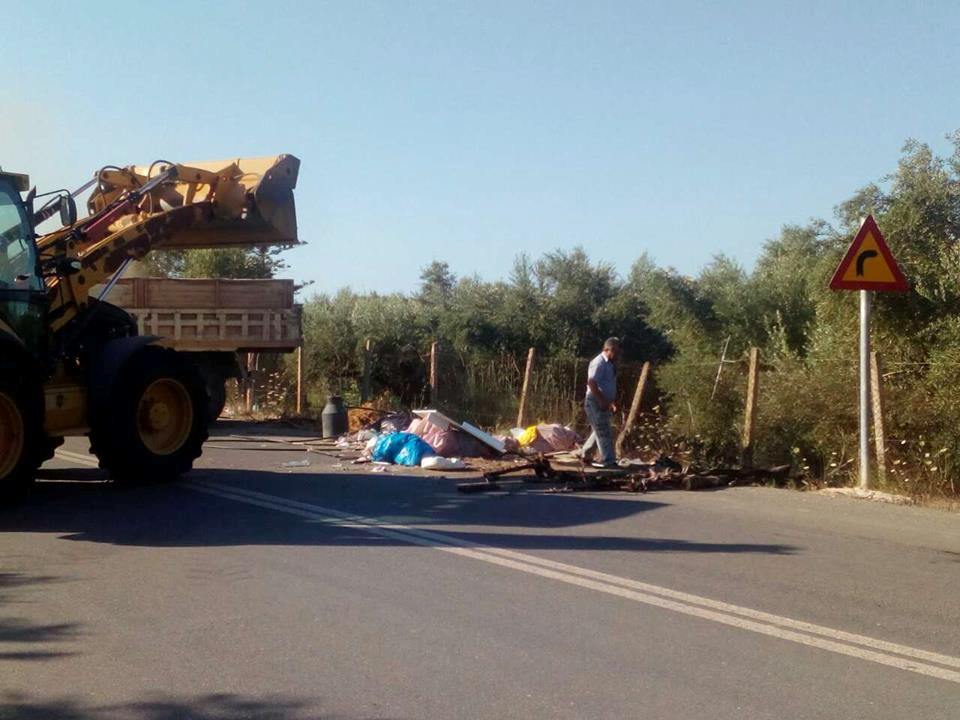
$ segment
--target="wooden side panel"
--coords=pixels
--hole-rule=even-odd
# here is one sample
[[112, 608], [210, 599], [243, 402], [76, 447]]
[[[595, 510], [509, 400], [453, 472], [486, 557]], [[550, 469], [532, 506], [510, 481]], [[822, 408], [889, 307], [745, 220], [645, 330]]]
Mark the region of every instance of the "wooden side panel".
[[[134, 295], [135, 291], [134, 285], [120, 281], [114, 287], [106, 299], [111, 303], [125, 308], [138, 307]], [[98, 296], [103, 286], [98, 286], [92, 289], [91, 293], [94, 297]]]
[[200, 351], [268, 350], [293, 351], [301, 345], [301, 307], [294, 304], [294, 281], [285, 279], [252, 280], [137, 278], [122, 278], [114, 287], [107, 300], [128, 310], [136, 319], [140, 333], [162, 337], [161, 344], [183, 350]]
[[301, 308], [296, 306], [289, 309], [226, 309], [186, 308], [182, 309], [160, 308], [127, 308], [137, 319], [141, 332], [161, 337], [160, 344], [182, 350], [201, 351], [230, 350], [281, 350], [292, 351], [301, 345]]
[[108, 301], [125, 308], [213, 309], [226, 308], [234, 309], [251, 308], [274, 309], [293, 309], [294, 281], [287, 279], [249, 280], [217, 279], [121, 278], [111, 292]]

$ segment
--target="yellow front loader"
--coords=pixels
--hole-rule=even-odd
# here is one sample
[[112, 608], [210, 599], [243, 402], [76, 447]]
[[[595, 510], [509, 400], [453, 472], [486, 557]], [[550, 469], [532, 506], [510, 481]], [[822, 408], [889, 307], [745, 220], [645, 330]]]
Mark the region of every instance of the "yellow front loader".
[[[117, 479], [167, 479], [190, 470], [207, 436], [207, 394], [195, 367], [177, 352], [153, 344], [158, 338], [137, 335], [137, 326], [129, 314], [102, 299], [129, 264], [156, 249], [218, 248], [296, 244], [297, 232], [293, 194], [300, 164], [291, 154], [273, 157], [184, 164], [158, 161], [147, 167], [104, 167], [95, 174], [87, 216], [78, 220], [74, 196], [61, 192], [38, 196], [26, 176], [0, 171], [0, 497], [15, 495], [30, 485], [40, 464], [50, 457], [65, 436], [87, 435], [101, 466]], [[38, 237], [34, 227], [59, 212], [63, 228]], [[51, 198], [36, 209], [40, 197]]]

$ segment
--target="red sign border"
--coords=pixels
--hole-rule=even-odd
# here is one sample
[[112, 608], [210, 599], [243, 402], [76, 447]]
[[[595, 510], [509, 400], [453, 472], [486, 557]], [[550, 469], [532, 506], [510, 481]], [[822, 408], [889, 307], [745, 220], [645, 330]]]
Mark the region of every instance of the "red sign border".
[[[894, 258], [872, 215], [868, 215], [835, 272], [829, 286], [833, 290], [870, 290], [892, 292], [909, 292], [909, 285]], [[894, 282], [862, 281], [848, 281], [842, 279], [847, 270], [855, 260], [859, 250], [867, 235], [872, 232], [879, 250], [895, 278]]]

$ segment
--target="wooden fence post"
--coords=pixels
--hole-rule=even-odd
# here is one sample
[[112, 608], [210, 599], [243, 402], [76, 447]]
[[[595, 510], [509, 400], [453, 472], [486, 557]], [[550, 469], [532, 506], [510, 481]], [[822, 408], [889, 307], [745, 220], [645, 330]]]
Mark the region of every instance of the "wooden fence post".
[[371, 391], [371, 349], [372, 343], [370, 339], [367, 339], [364, 346], [363, 363], [363, 372], [361, 384], [361, 402], [366, 402], [370, 399]]
[[877, 352], [872, 352], [870, 358], [871, 394], [871, 406], [873, 415], [874, 433], [878, 478], [882, 484], [886, 479], [885, 435], [883, 419], [881, 389], [881, 382]]
[[296, 413], [298, 416], [303, 414], [305, 403], [305, 393], [303, 367], [303, 349], [302, 345], [297, 348], [296, 354], [297, 368], [296, 403]]
[[245, 408], [247, 413], [251, 413], [253, 409], [254, 393], [254, 378], [253, 374], [254, 368], [254, 353], [248, 351], [246, 358], [245, 399]]
[[753, 463], [754, 437], [754, 430], [757, 402], [759, 371], [759, 349], [754, 347], [750, 349], [748, 377], [744, 422], [741, 444], [741, 465], [745, 468], [751, 468]]
[[728, 335], [723, 347], [717, 373], [710, 399], [711, 403], [714, 400], [719, 384], [721, 377], [723, 367], [726, 361], [726, 353], [731, 339]]
[[519, 405], [517, 420], [517, 427], [524, 427], [524, 418], [526, 407], [527, 395], [531, 377], [535, 354], [535, 349], [531, 347], [528, 352], [522, 388]]
[[438, 344], [435, 340], [431, 345], [430, 356], [430, 366], [429, 370], [430, 374], [430, 402], [432, 406], [436, 406], [439, 399], [438, 376]]
[[648, 380], [651, 365], [649, 361], [645, 361], [643, 365], [626, 421], [616, 441], [616, 453], [619, 457], [622, 453], [623, 444], [627, 435], [634, 425], [641, 406], [642, 400]]

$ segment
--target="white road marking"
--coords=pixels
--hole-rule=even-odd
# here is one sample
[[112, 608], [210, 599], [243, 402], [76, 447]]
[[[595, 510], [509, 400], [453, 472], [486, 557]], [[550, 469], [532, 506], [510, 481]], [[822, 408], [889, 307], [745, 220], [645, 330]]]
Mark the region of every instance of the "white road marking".
[[[483, 545], [417, 528], [353, 514], [268, 494], [207, 481], [187, 481], [182, 486], [200, 492], [337, 526], [358, 528], [376, 535], [489, 563], [749, 631], [863, 660], [960, 684], [960, 672], [948, 668], [960, 668], [960, 658], [924, 650], [777, 615], [704, 597], [510, 550]], [[91, 457], [57, 449], [56, 454], [60, 459], [82, 465], [97, 467], [97, 461]]]
[[481, 545], [416, 528], [343, 512], [311, 504], [207, 481], [188, 481], [182, 485], [197, 491], [338, 526], [359, 528], [373, 534], [462, 556], [726, 625], [859, 659], [960, 684], [960, 672], [948, 668], [960, 668], [960, 658], [927, 651], [771, 614], [657, 586], [513, 551]]

